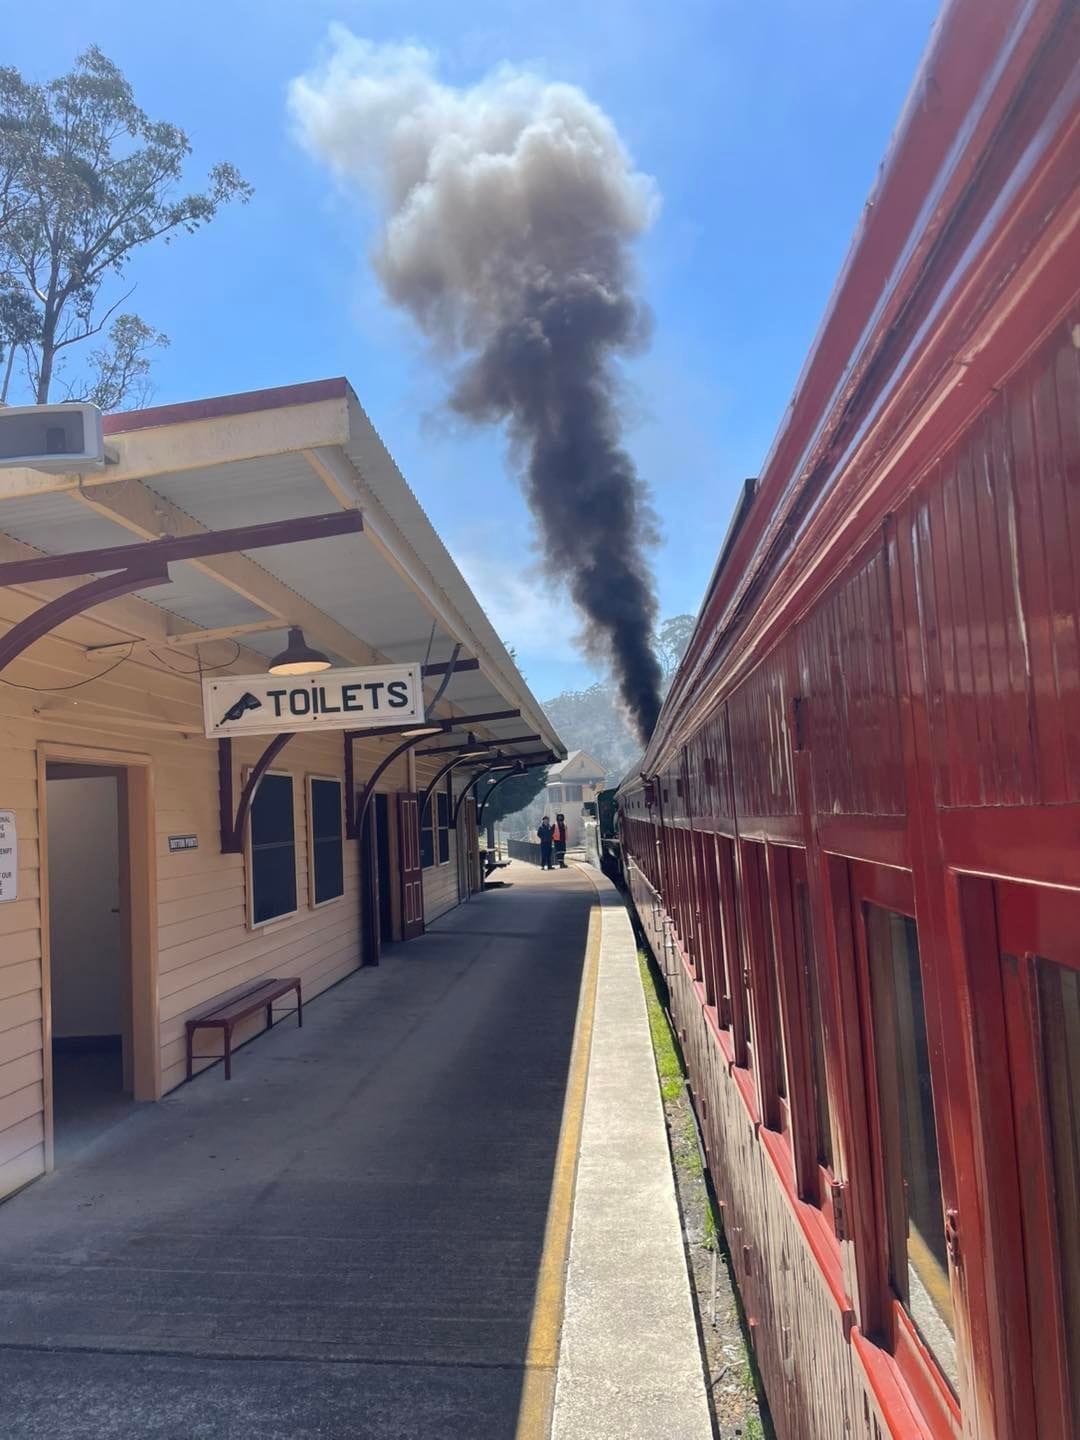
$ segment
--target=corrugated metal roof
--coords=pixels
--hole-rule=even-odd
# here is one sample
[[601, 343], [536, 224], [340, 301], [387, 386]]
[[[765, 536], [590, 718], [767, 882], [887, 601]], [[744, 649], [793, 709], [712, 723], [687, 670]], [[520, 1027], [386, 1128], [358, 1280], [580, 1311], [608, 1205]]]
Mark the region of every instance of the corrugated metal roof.
[[[348, 450], [375, 502], [362, 504], [398, 555], [390, 560], [370, 534], [361, 533], [252, 551], [247, 558], [288, 590], [389, 660], [446, 660], [460, 641], [465, 655], [480, 658], [483, 668], [454, 675], [443, 699], [467, 714], [521, 706], [523, 718], [484, 725], [496, 737], [540, 729], [555, 747], [559, 740], [473, 595], [360, 408], [349, 395], [349, 424], [355, 424], [357, 443]], [[162, 502], [162, 531], [170, 530], [170, 506], [212, 531], [265, 522], [284, 521], [338, 510], [340, 502], [301, 450], [190, 470], [181, 468], [101, 489], [101, 504], [124, 504], [126, 487], [140, 487]], [[85, 505], [77, 492], [51, 491], [4, 499], [0, 507], [0, 532], [49, 555], [137, 544], [136, 532]], [[139, 598], [197, 628], [217, 629], [263, 621], [272, 615], [250, 597], [259, 593], [254, 580], [238, 590], [187, 562], [170, 562], [171, 584], [137, 592]], [[282, 647], [280, 631], [242, 637], [246, 649], [268, 659]], [[287, 613], [286, 597], [269, 589], [267, 603]], [[346, 465], [343, 481], [346, 492], [356, 480]], [[89, 496], [105, 476], [86, 481]]]

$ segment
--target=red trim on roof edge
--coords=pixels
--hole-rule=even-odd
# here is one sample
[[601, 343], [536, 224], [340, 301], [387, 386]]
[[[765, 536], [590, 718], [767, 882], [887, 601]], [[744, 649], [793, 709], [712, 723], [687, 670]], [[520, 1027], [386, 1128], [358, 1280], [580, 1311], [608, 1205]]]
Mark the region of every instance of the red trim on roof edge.
[[335, 377], [316, 381], [252, 391], [108, 415], [103, 418], [104, 434], [115, 435], [145, 429], [319, 402], [324, 400], [344, 398], [350, 392], [346, 377]]

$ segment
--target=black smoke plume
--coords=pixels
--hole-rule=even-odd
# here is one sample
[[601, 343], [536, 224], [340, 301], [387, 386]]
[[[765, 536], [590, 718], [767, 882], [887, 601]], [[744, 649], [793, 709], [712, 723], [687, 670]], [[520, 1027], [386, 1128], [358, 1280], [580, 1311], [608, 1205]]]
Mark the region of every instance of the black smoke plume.
[[435, 80], [432, 56], [413, 46], [374, 46], [335, 26], [326, 65], [292, 84], [289, 101], [305, 143], [343, 178], [377, 197], [383, 222], [373, 262], [384, 291], [458, 367], [450, 398], [452, 409], [473, 421], [505, 423], [522, 463], [524, 490], [541, 532], [549, 604], [568, 592], [583, 618], [587, 651], [611, 663], [624, 701], [644, 742], [652, 731], [660, 705], [660, 669], [650, 645], [658, 609], [646, 553], [658, 537], [646, 489], [622, 443], [617, 360], [647, 343], [650, 314], [636, 294], [631, 245], [652, 219], [657, 199], [651, 180], [635, 171], [611, 121], [578, 89], [504, 67], [469, 90], [453, 90]]

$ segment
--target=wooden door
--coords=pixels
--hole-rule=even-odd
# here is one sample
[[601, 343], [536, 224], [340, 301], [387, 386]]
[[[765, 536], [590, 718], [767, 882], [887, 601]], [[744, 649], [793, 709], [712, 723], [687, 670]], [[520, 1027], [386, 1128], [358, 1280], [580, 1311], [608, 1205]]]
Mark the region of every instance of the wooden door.
[[419, 797], [415, 792], [398, 792], [399, 871], [401, 880], [402, 912], [402, 940], [408, 940], [424, 932], [423, 908], [423, 885], [420, 848], [419, 821]]

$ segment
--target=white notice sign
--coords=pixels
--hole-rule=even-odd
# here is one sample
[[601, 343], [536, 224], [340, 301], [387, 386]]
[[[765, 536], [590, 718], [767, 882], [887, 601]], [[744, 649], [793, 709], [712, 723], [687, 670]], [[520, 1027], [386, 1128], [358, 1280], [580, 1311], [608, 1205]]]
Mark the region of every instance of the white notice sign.
[[313, 730], [366, 729], [424, 723], [421, 663], [328, 670], [305, 676], [281, 676], [270, 674], [214, 678], [203, 680], [204, 727], [207, 738], [235, 735], [262, 735]]
[[0, 810], [0, 902], [13, 901], [18, 898], [18, 864], [16, 822], [14, 810]]

